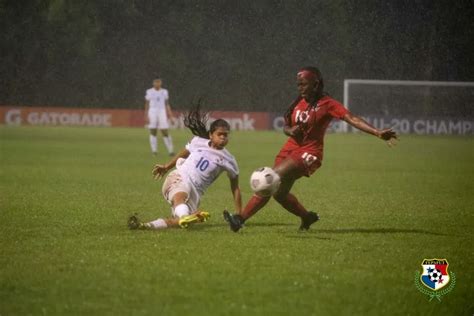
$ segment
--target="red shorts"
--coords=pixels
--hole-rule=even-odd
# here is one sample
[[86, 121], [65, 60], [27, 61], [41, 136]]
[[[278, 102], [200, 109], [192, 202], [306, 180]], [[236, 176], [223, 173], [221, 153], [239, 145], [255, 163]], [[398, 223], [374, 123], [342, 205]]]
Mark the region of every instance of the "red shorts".
[[314, 173], [322, 164], [321, 159], [314, 154], [309, 153], [303, 149], [299, 150], [292, 150], [282, 149], [278, 154], [275, 159], [274, 167], [278, 165], [284, 160], [288, 158], [292, 159], [293, 161], [297, 163], [298, 168], [298, 172], [297, 177], [305, 176], [308, 177]]

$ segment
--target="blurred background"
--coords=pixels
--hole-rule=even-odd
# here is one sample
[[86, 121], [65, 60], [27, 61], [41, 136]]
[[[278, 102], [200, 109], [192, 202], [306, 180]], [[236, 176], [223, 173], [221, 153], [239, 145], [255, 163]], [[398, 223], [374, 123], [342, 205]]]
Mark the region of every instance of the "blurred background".
[[210, 107], [229, 110], [282, 111], [295, 96], [295, 72], [303, 65], [316, 65], [323, 71], [327, 92], [342, 101], [343, 79], [348, 78], [414, 80], [474, 81], [474, 3], [470, 0], [444, 1], [357, 1], [353, 0], [313, 1], [212, 1], [208, 0], [190, 1], [163, 0], [159, 1], [134, 0], [110, 1], [26, 0], [0, 0], [1, 51], [0, 74], [0, 105], [99, 107], [104, 108], [143, 108], [144, 90], [150, 87], [153, 78], [161, 76], [171, 95], [171, 104], [177, 109], [185, 109], [193, 98], [204, 96]]

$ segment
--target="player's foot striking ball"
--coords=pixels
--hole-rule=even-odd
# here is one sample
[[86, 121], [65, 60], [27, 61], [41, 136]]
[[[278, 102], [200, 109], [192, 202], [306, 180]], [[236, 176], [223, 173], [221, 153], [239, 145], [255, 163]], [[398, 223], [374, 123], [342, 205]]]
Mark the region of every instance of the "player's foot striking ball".
[[163, 229], [173, 227], [187, 228], [190, 224], [205, 222], [210, 216], [208, 212], [198, 211], [201, 197], [206, 190], [217, 178], [224, 171], [229, 176], [231, 191], [236, 209], [240, 212], [242, 204], [238, 178], [239, 170], [236, 160], [225, 147], [229, 140], [230, 126], [227, 121], [220, 119], [213, 121], [208, 131], [206, 127], [207, 114], [201, 114], [199, 105], [186, 115], [184, 123], [191, 131], [195, 135], [181, 152], [165, 164], [156, 164], [153, 168], [152, 173], [155, 179], [160, 179], [169, 171], [175, 167], [177, 168], [167, 175], [162, 188], [162, 194], [172, 207], [172, 218], [160, 218], [144, 224], [135, 216], [130, 217], [128, 223], [129, 229]]
[[[391, 128], [381, 130], [374, 127], [361, 118], [351, 113], [340, 103], [328, 95], [324, 90], [324, 82], [321, 72], [315, 67], [304, 67], [297, 74], [296, 78], [298, 90], [298, 96], [289, 107], [284, 116], [285, 120], [284, 133], [289, 137], [276, 157], [273, 169], [280, 177], [281, 183], [273, 198], [284, 208], [291, 213], [301, 218], [300, 230], [306, 230], [319, 219], [318, 215], [307, 210], [290, 191], [297, 180], [304, 176], [309, 177], [321, 166], [323, 159], [324, 136], [327, 128], [334, 118], [343, 120], [352, 126], [367, 133], [375, 136], [387, 142], [390, 147], [396, 143], [397, 135]], [[241, 219], [242, 224], [267, 204], [271, 196], [259, 195], [255, 194], [246, 205], [242, 212], [236, 212], [241, 218], [234, 220], [236, 215], [225, 215], [232, 231], [238, 231]]]
[[232, 231], [237, 232], [243, 227], [244, 221], [242, 217], [240, 215], [236, 214], [233, 215], [231, 214], [226, 210], [224, 210], [223, 213], [224, 218], [226, 222], [228, 222], [230, 227]]

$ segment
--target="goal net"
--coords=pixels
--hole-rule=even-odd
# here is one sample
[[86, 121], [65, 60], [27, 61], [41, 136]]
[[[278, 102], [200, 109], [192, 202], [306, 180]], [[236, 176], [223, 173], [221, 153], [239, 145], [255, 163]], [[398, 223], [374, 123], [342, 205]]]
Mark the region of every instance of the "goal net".
[[[429, 134], [440, 135], [444, 134], [455, 135], [474, 135], [474, 82], [450, 82], [416, 81], [376, 80], [346, 79], [344, 83], [344, 104], [355, 114], [361, 116], [377, 128], [385, 128], [392, 127], [399, 133]], [[337, 128], [341, 131], [352, 132], [356, 130], [344, 123]]]

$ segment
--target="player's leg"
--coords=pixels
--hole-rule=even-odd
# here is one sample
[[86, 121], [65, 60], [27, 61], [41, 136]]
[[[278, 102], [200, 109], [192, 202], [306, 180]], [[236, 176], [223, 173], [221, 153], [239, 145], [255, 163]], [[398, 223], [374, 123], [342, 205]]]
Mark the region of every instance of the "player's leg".
[[[185, 204], [188, 198], [188, 192], [174, 192], [171, 198], [171, 204], [178, 206], [173, 208], [173, 216], [170, 218], [159, 218], [155, 220], [148, 222], [141, 222], [136, 215], [130, 217], [128, 223], [129, 229], [148, 229], [157, 230], [176, 227], [179, 227], [180, 216], [185, 216], [190, 215], [190, 210]], [[165, 181], [165, 186], [168, 179], [168, 177]]]
[[[244, 223], [251, 217], [255, 214], [267, 204], [271, 197], [264, 197], [254, 194], [248, 202], [240, 214], [231, 214], [226, 210], [223, 211], [224, 218], [229, 224], [232, 231], [237, 232], [242, 228]], [[276, 156], [275, 165], [277, 165], [285, 158], [280, 154]]]
[[[248, 202], [243, 210], [239, 215], [243, 222], [245, 221], [258, 212], [262, 208], [267, 204], [271, 197], [264, 197], [254, 194]], [[292, 163], [293, 162], [291, 159], [287, 159], [279, 160], [277, 157], [276, 167], [275, 165], [274, 170], [278, 173], [282, 180], [281, 186], [288, 186], [288, 193], [293, 183], [283, 183], [284, 179], [288, 178], [287, 174], [291, 174], [293, 170], [296, 170], [297, 168], [296, 164]]]
[[[181, 176], [176, 169], [168, 174], [163, 183], [162, 189], [162, 193], [165, 200], [173, 206], [173, 203], [181, 204], [181, 201], [185, 203], [188, 198], [188, 186], [185, 185]], [[153, 221], [145, 223], [141, 222], [136, 216], [132, 216], [129, 218], [128, 225], [130, 229], [164, 229], [170, 227], [175, 227], [179, 225], [179, 218], [176, 218], [175, 214], [175, 210], [173, 207], [173, 218], [159, 218]], [[182, 212], [179, 209], [178, 212]]]
[[174, 156], [174, 148], [171, 136], [168, 131], [168, 129], [163, 129], [159, 130], [161, 131], [164, 143], [167, 149], [170, 156]]
[[155, 128], [150, 128], [149, 131], [150, 131], [149, 140], [152, 153], [155, 155], [157, 154], [158, 147], [157, 146], [157, 129]]
[[224, 218], [229, 224], [232, 231], [237, 232], [242, 228], [246, 220], [248, 219], [256, 213], [267, 204], [271, 197], [262, 197], [254, 194], [250, 200], [249, 200], [244, 208], [240, 214], [231, 214], [226, 210], [223, 211]]
[[179, 226], [183, 227], [187, 227], [190, 223], [206, 221], [209, 216], [207, 212], [198, 211], [198, 208], [200, 200], [200, 196], [192, 186], [184, 181], [178, 170], [175, 170], [167, 176], [163, 185], [162, 192], [165, 199], [171, 204], [172, 208], [173, 218], [168, 221], [167, 222], [168, 227], [175, 227]]
[[149, 139], [151, 150], [154, 155], [156, 155], [158, 150], [157, 137], [157, 131], [159, 123], [158, 121], [158, 117], [156, 111], [150, 110], [148, 112], [148, 118], [149, 124], [148, 126], [150, 134], [149, 135]]
[[167, 118], [166, 114], [162, 113], [161, 114], [158, 119], [158, 128], [160, 129], [163, 139], [165, 145], [167, 149], [170, 156], [174, 156], [174, 151], [172, 139], [168, 131], [170, 127], [168, 118]]
[[157, 155], [158, 147], [157, 141], [157, 137], [158, 119], [155, 111], [149, 111], [148, 114], [149, 125], [148, 126], [150, 134], [149, 135], [149, 139], [151, 150], [154, 155]]
[[297, 216], [302, 217], [307, 216], [308, 212], [298, 201], [295, 196], [290, 193], [290, 191], [294, 184], [297, 179], [301, 177], [301, 173], [298, 165], [294, 160], [290, 158], [285, 158], [278, 166], [274, 167], [275, 172], [279, 175], [281, 179], [281, 183], [277, 192], [273, 196], [276, 201], [280, 204], [287, 210]]
[[172, 201], [173, 205], [173, 216], [169, 218], [161, 218], [148, 222], [141, 222], [136, 215], [130, 217], [129, 220], [128, 225], [130, 229], [140, 229], [157, 230], [169, 228], [179, 228], [177, 227], [187, 228], [190, 224], [204, 222], [210, 217], [209, 213], [202, 211], [191, 211], [189, 207], [186, 203], [188, 200], [188, 192], [176, 192], [173, 196]]
[[294, 195], [290, 193], [291, 190], [296, 180], [303, 176], [305, 172], [301, 163], [290, 157], [288, 157], [280, 162], [274, 169], [280, 176], [281, 182], [279, 189], [274, 195], [274, 199], [288, 211], [293, 214], [301, 218], [301, 224], [300, 229], [305, 230], [309, 229], [310, 225], [319, 220], [318, 214], [308, 211], [298, 200]]
[[210, 216], [208, 212], [200, 211], [197, 210], [197, 205], [192, 197], [194, 193], [183, 192], [179, 192], [174, 195], [172, 200], [174, 221], [171, 223], [172, 227], [178, 227], [187, 228], [190, 224], [195, 223], [199, 223], [207, 221]]
[[248, 202], [242, 211], [240, 215], [243, 221], [245, 221], [251, 217], [255, 214], [267, 204], [271, 197], [264, 197], [254, 194]]

